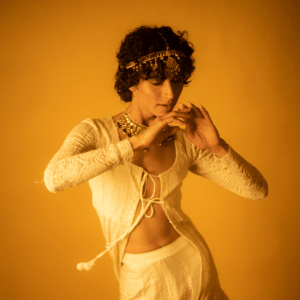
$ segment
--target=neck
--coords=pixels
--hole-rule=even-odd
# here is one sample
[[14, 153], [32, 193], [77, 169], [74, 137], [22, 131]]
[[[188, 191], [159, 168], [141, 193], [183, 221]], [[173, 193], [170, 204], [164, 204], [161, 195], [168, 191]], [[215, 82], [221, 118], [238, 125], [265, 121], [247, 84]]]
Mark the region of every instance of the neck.
[[133, 102], [131, 102], [125, 111], [127, 113], [131, 116], [134, 121], [145, 126], [150, 126], [154, 120], [155, 120], [156, 116], [152, 114], [148, 111], [143, 110], [139, 107]]

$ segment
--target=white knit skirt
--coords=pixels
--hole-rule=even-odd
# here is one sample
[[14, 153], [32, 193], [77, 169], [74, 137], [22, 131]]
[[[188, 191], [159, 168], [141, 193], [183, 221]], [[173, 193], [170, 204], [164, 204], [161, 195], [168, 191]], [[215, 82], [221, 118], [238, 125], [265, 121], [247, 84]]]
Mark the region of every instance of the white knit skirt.
[[139, 300], [137, 299], [150, 300], [197, 300], [201, 287], [201, 260], [200, 255], [196, 248], [185, 238], [181, 236], [170, 244], [154, 251], [138, 254], [133, 254], [125, 253], [122, 263], [120, 274], [120, 300]]

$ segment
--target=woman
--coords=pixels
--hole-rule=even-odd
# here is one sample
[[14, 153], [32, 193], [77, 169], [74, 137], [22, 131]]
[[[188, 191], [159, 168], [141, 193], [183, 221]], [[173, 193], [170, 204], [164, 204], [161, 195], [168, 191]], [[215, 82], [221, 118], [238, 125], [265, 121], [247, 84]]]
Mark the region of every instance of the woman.
[[128, 34], [122, 43], [118, 55], [119, 65], [116, 77], [115, 88], [122, 100], [129, 103], [125, 111], [113, 117], [83, 121], [72, 130], [59, 150], [49, 164], [45, 172], [45, 182], [48, 189], [52, 192], [60, 191], [88, 180], [92, 191], [93, 203], [99, 217], [107, 243], [107, 249], [90, 262], [77, 264], [79, 270], [89, 270], [97, 259], [109, 251], [112, 258], [115, 272], [120, 284], [120, 299], [126, 300], [133, 299], [228, 299], [220, 287], [216, 269], [207, 245], [189, 218], [181, 209], [181, 184], [189, 171], [207, 178], [244, 197], [252, 199], [262, 199], [268, 194], [268, 186], [259, 171], [242, 158], [221, 138], [208, 113], [203, 106], [197, 107], [191, 103], [176, 106], [184, 85], [187, 85], [194, 68], [192, 45], [184, 37], [185, 33], [174, 33], [170, 27], [140, 27]]

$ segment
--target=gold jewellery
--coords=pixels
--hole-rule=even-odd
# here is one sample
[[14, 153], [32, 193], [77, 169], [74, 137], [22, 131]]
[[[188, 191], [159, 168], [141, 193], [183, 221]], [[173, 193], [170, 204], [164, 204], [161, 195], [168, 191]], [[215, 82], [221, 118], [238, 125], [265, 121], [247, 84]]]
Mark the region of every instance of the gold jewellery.
[[137, 60], [137, 62], [132, 61], [128, 64], [127, 64], [126, 68], [129, 69], [133, 68], [137, 72], [138, 68], [145, 64], [149, 61], [153, 69], [154, 72], [157, 67], [158, 67], [158, 59], [159, 59], [164, 62], [167, 68], [170, 72], [172, 72], [177, 75], [180, 71], [180, 68], [178, 63], [177, 60], [180, 61], [180, 56], [184, 56], [185, 55], [181, 52], [177, 50], [170, 50], [166, 49], [168, 50], [156, 52], [142, 57]]
[[[148, 129], [148, 127], [138, 123], [133, 120], [131, 116], [127, 113], [125, 111], [124, 115], [118, 120], [114, 122], [117, 128], [121, 129], [124, 134], [129, 138], [133, 136], [136, 136], [141, 134]], [[159, 144], [159, 146], [166, 144], [170, 141], [174, 140], [174, 136], [172, 135]], [[147, 152], [149, 148], [145, 148], [144, 151]]]
[[132, 61], [126, 65], [126, 69], [130, 69], [133, 68], [133, 70], [138, 71], [140, 67], [141, 67], [149, 62], [152, 69], [154, 72], [158, 67], [158, 60], [161, 60], [165, 65], [168, 71], [174, 75], [178, 75], [180, 71], [180, 67], [178, 62], [181, 60], [181, 57], [185, 57], [184, 53], [178, 50], [171, 50], [169, 49], [169, 45], [167, 41], [161, 33], [158, 34], [162, 37], [164, 41], [166, 46], [166, 50], [152, 53], [148, 55], [139, 58], [135, 61]]
[[148, 127], [140, 124], [134, 121], [129, 114], [125, 112], [123, 116], [117, 121], [115, 123], [116, 126], [122, 130], [124, 134], [126, 134], [129, 138], [133, 136], [136, 136], [142, 133], [147, 130]]

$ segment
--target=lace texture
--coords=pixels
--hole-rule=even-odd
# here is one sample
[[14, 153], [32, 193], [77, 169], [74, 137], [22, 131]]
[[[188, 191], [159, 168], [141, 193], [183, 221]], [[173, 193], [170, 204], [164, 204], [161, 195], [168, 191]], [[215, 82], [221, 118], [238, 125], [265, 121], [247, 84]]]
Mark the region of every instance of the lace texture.
[[188, 141], [186, 135], [182, 135], [186, 142], [185, 146], [189, 143], [190, 147], [184, 149], [188, 155], [190, 164], [189, 169], [192, 173], [199, 175], [245, 198], [253, 200], [259, 200], [265, 198], [268, 193], [268, 184], [260, 172], [251, 164], [230, 147], [228, 153], [221, 158], [206, 150], [202, 150], [198, 149]]
[[[93, 196], [93, 205], [99, 217], [107, 245], [106, 250], [90, 262], [79, 265], [79, 269], [90, 270], [95, 260], [108, 251], [111, 255], [116, 276], [119, 279], [122, 260], [129, 232], [136, 226], [152, 203], [160, 202], [169, 221], [177, 232], [189, 240], [198, 251], [202, 264], [202, 277], [200, 299], [215, 299], [214, 295], [220, 294], [220, 287], [217, 272], [210, 252], [204, 240], [190, 219], [181, 209], [181, 185], [189, 170], [245, 198], [256, 200], [265, 198], [268, 193], [268, 186], [266, 181], [257, 169], [238, 154], [230, 147], [229, 152], [220, 159], [208, 151], [199, 149], [189, 142], [183, 130], [178, 132], [175, 140], [176, 152], [176, 160], [171, 168], [159, 175], [161, 190], [159, 199], [151, 197], [144, 200], [140, 216], [133, 222], [136, 207], [143, 198], [142, 190], [146, 177], [144, 170], [130, 162], [133, 157], [133, 148], [128, 140], [120, 141], [112, 117], [94, 120], [88, 119], [82, 122], [72, 130], [59, 150], [48, 165], [44, 175], [44, 180], [47, 187], [51, 192], [57, 192], [76, 185], [88, 180]], [[205, 200], [205, 195], [199, 194], [199, 201], [196, 205]], [[151, 207], [146, 216], [150, 217], [152, 213]], [[198, 187], [194, 187], [196, 192]]]
[[82, 183], [95, 177], [106, 171], [111, 170], [116, 166], [121, 164], [126, 161], [130, 160], [133, 156], [133, 151], [130, 142], [126, 139], [115, 144], [111, 144], [103, 148], [97, 149], [97, 138], [93, 135], [88, 123], [82, 122], [69, 134], [63, 145], [50, 162], [44, 174], [44, 182], [49, 191], [54, 193]]

